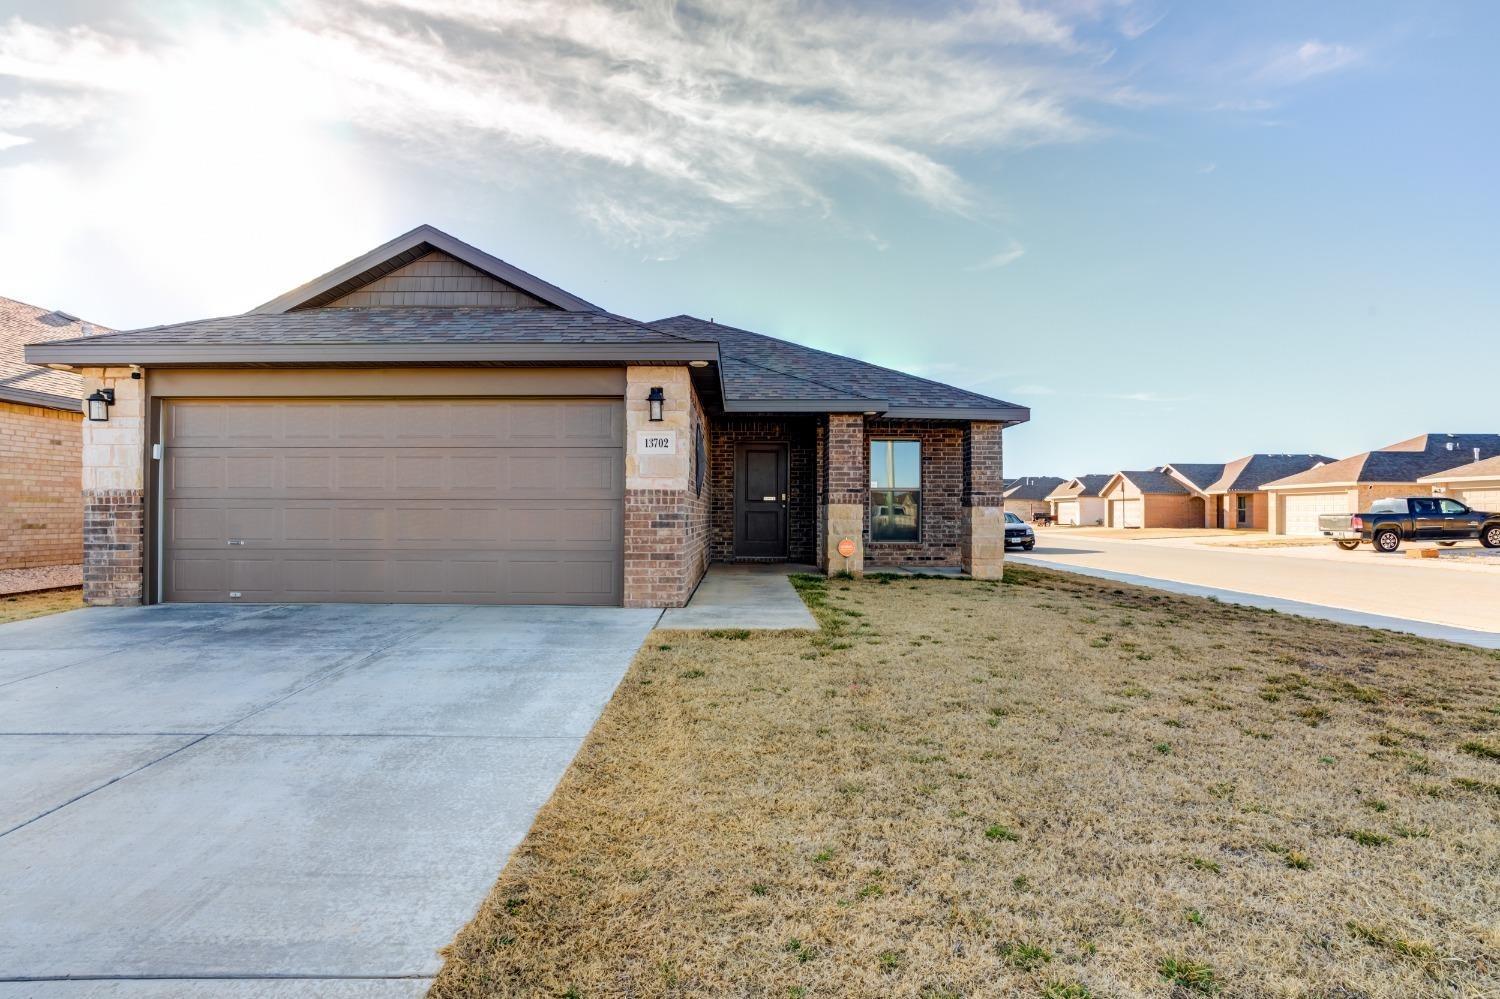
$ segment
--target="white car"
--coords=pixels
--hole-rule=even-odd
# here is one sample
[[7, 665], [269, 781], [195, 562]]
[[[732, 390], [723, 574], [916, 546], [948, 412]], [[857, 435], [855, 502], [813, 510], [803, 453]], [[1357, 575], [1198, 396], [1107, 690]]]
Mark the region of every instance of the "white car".
[[1017, 547], [1028, 551], [1034, 548], [1036, 540], [1033, 528], [1027, 524], [1016, 514], [1007, 512], [1005, 516], [1005, 548]]

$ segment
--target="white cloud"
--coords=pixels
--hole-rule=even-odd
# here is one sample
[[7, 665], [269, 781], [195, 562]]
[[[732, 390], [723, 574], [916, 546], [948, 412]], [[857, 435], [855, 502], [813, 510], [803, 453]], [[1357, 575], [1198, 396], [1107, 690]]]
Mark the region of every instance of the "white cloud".
[[1352, 46], [1313, 39], [1296, 44], [1284, 46], [1274, 52], [1258, 74], [1261, 79], [1275, 84], [1295, 84], [1311, 78], [1346, 69], [1360, 62], [1362, 54]]
[[972, 271], [983, 271], [1003, 268], [1018, 261], [1026, 252], [1024, 247], [1017, 241], [1011, 240], [1007, 247], [999, 252], [965, 269]]
[[1013, 391], [1019, 395], [1029, 395], [1033, 396], [1052, 395], [1057, 394], [1054, 388], [1044, 385], [1027, 384], [1014, 387]]
[[27, 144], [33, 141], [31, 138], [2, 131], [0, 131], [0, 151]]
[[1184, 402], [1190, 400], [1192, 396], [1170, 396], [1148, 391], [1139, 391], [1130, 393], [1116, 394], [1110, 394], [1103, 397], [1126, 401], [1155, 404]]

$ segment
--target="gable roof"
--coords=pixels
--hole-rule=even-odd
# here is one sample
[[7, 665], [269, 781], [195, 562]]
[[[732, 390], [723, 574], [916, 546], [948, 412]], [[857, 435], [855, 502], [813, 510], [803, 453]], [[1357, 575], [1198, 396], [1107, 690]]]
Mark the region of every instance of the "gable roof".
[[254, 309], [251, 313], [283, 313], [326, 306], [361, 288], [435, 251], [439, 251], [494, 279], [516, 288], [552, 307], [566, 311], [602, 311], [593, 304], [425, 223]]
[[1109, 489], [1117, 478], [1131, 482], [1143, 494], [1186, 495], [1189, 491], [1187, 487], [1160, 469], [1121, 471], [1114, 474], [1101, 492]]
[[1170, 475], [1174, 472], [1182, 479], [1201, 492], [1210, 484], [1222, 476], [1225, 464], [1187, 463], [1172, 463], [1165, 466], [1160, 470]]
[[[852, 409], [879, 412], [898, 418], [982, 419], [1021, 423], [1029, 419], [1029, 409], [1012, 403], [859, 360], [686, 315], [681, 315], [649, 323], [651, 327], [695, 340], [718, 342], [721, 358], [737, 361], [722, 366], [727, 411], [754, 411], [754, 403], [772, 400], [791, 402], [800, 400], [843, 401]], [[811, 408], [828, 411], [824, 404]]]
[[1028, 500], [1042, 500], [1047, 498], [1051, 492], [1065, 481], [1059, 477], [1025, 477], [1007, 482], [1003, 495], [1005, 499]]
[[1474, 459], [1473, 448], [1479, 448], [1481, 458], [1500, 453], [1500, 434], [1424, 434], [1384, 449], [1366, 452], [1266, 483], [1260, 488], [1270, 490], [1291, 489], [1369, 483], [1413, 483], [1423, 477], [1471, 463]]
[[1256, 490], [1266, 483], [1302, 472], [1319, 464], [1328, 464], [1338, 460], [1329, 456], [1316, 454], [1253, 454], [1228, 463], [1223, 468], [1223, 474], [1202, 491], [1211, 494], [1221, 494]]
[[23, 356], [25, 345], [88, 336], [103, 328], [85, 322], [66, 313], [48, 310], [0, 296], [0, 399], [18, 403], [79, 412], [82, 380], [77, 375], [27, 363]]
[[1097, 498], [1114, 475], [1104, 473], [1098, 473], [1076, 477], [1065, 481], [1054, 489], [1046, 498], [1051, 499]]
[[1418, 482], [1449, 482], [1485, 479], [1500, 479], [1500, 455], [1497, 455], [1421, 478]]

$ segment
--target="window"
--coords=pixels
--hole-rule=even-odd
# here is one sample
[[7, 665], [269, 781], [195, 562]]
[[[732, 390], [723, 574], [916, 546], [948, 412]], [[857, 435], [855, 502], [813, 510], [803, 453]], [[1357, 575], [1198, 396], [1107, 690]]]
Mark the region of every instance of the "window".
[[1414, 498], [1410, 500], [1410, 511], [1413, 516], [1436, 516], [1439, 512], [1438, 504], [1435, 500]]
[[870, 444], [870, 538], [872, 542], [918, 542], [920, 535], [920, 443], [916, 441], [876, 440]]
[[1454, 500], [1448, 499], [1441, 499], [1437, 501], [1442, 513], [1448, 515], [1463, 514], [1469, 512], [1468, 508], [1462, 504]]
[[1236, 504], [1236, 513], [1237, 525], [1242, 526], [1248, 525], [1250, 521], [1250, 507], [1251, 497], [1245, 494], [1238, 494]]
[[1024, 523], [1019, 516], [1013, 513], [1007, 512], [1005, 516], [1007, 523], [1014, 524], [1022, 524]]

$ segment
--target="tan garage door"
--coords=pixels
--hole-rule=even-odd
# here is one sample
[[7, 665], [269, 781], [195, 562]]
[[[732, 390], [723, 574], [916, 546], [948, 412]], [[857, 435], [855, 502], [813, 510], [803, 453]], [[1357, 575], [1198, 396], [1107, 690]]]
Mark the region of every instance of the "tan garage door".
[[1139, 499], [1131, 500], [1110, 500], [1110, 526], [1119, 527], [1138, 528], [1142, 526], [1143, 518], [1143, 501]]
[[1451, 490], [1452, 494], [1459, 500], [1473, 509], [1486, 512], [1500, 512], [1500, 489], [1481, 489]]
[[1348, 491], [1330, 493], [1288, 494], [1286, 500], [1285, 534], [1296, 536], [1315, 536], [1319, 535], [1318, 518], [1321, 514], [1352, 513]]
[[1057, 503], [1057, 519], [1060, 524], [1067, 525], [1079, 525], [1079, 504], [1077, 500], [1071, 501], [1061, 501]]
[[163, 559], [165, 599], [174, 601], [619, 604], [622, 584], [623, 406], [619, 399], [446, 399], [356, 400], [177, 400], [164, 407]]

